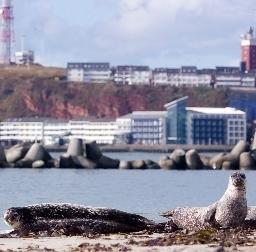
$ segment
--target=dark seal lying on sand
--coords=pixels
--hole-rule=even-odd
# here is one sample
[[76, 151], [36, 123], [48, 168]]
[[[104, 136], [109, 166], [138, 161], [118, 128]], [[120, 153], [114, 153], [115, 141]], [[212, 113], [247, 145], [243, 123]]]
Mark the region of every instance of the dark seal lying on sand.
[[170, 228], [177, 229], [199, 230], [205, 228], [213, 227], [214, 228], [231, 228], [235, 227], [242, 226], [244, 222], [247, 215], [246, 185], [246, 179], [245, 174], [239, 172], [235, 172], [230, 176], [229, 181], [228, 187], [221, 199], [215, 203], [207, 207], [180, 207], [173, 210], [167, 212], [163, 214], [163, 216], [171, 219], [169, 223]]
[[114, 209], [104, 208], [97, 208], [68, 204], [43, 204], [39, 205], [34, 205], [23, 207], [13, 207], [7, 210], [4, 216], [5, 222], [15, 230], [5, 236], [16, 235], [21, 237], [30, 234], [40, 234], [40, 232], [45, 232], [48, 234], [58, 234], [63, 233], [66, 235], [79, 235], [92, 233], [95, 234], [123, 233], [127, 233], [141, 231], [149, 228], [155, 225], [155, 223], [139, 215], [129, 213]]

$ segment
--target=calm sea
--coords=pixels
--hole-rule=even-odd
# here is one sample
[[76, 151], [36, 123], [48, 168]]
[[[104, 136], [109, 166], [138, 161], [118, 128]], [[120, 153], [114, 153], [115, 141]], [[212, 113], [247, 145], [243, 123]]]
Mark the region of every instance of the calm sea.
[[[226, 188], [230, 171], [173, 171], [151, 170], [142, 171], [126, 170], [79, 170], [69, 169], [65, 170], [53, 169], [38, 170], [26, 169], [0, 169], [0, 176], [1, 180], [0, 187], [0, 216], [3, 216], [4, 211], [8, 208], [14, 206], [24, 206], [30, 204], [54, 202], [57, 203], [73, 203], [94, 206], [102, 206], [114, 208], [130, 212], [141, 214], [147, 217], [159, 221], [163, 220], [159, 216], [160, 212], [179, 206], [205, 206], [218, 199], [223, 193]], [[256, 188], [255, 184], [256, 176], [256, 172], [251, 171], [246, 173], [248, 182], [248, 201], [250, 205], [256, 205]], [[0, 230], [8, 229], [1, 218], [0, 223]], [[125, 159], [119, 155], [125, 155], [125, 154], [115, 153], [117, 158]], [[131, 153], [127, 159], [137, 159]], [[150, 159], [154, 159], [151, 154], [148, 154]]]

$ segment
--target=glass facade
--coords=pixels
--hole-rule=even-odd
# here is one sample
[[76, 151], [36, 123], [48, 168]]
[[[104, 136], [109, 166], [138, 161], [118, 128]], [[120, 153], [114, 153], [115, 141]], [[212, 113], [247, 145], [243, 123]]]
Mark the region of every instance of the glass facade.
[[186, 113], [187, 97], [184, 97], [166, 105], [167, 111], [167, 140], [169, 144], [185, 144], [186, 142]]
[[206, 118], [193, 118], [192, 122], [192, 126], [193, 136], [192, 136], [194, 145], [195, 144], [204, 144], [208, 145], [215, 144], [228, 144], [226, 143], [227, 135], [227, 129], [226, 120], [222, 119]]

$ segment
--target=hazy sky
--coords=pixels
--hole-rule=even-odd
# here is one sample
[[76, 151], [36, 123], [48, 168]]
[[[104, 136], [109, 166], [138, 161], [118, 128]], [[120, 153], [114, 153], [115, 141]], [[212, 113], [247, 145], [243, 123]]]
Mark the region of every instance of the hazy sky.
[[240, 34], [248, 30], [250, 25], [256, 25], [256, 9], [255, 0], [13, 0], [15, 18], [14, 23], [15, 31], [16, 49], [20, 49], [22, 33], [26, 36], [25, 43], [25, 49], [34, 49], [36, 56], [36, 61], [46, 65], [55, 65], [66, 66], [66, 62], [107, 61], [113, 65], [122, 64], [146, 64], [152, 67], [178, 67], [182, 65], [196, 65], [200, 67], [213, 67], [217, 65], [238, 65], [240, 58]]

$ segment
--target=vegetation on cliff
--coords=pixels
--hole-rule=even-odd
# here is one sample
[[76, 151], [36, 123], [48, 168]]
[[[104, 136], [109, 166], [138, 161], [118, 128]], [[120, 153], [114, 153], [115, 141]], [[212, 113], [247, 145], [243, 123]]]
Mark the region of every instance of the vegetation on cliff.
[[51, 68], [44, 68], [39, 66], [30, 68], [20, 67], [16, 67], [5, 69], [0, 69], [0, 119], [25, 116], [53, 117], [70, 119], [90, 116], [111, 118], [126, 114], [135, 110], [164, 110], [164, 104], [186, 95], [189, 96], [188, 106], [213, 106], [220, 107], [227, 106], [228, 90], [224, 89], [172, 87], [168, 86], [123, 86], [110, 83], [103, 85], [94, 85], [79, 83], [69, 83], [62, 78], [65, 76], [65, 69]]

